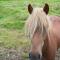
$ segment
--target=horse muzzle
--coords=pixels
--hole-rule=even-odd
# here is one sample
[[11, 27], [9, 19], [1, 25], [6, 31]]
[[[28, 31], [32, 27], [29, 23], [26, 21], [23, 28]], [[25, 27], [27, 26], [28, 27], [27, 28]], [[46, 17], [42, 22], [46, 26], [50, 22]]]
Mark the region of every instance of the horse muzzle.
[[30, 51], [29, 55], [29, 59], [32, 60], [42, 60], [40, 54], [32, 54]]

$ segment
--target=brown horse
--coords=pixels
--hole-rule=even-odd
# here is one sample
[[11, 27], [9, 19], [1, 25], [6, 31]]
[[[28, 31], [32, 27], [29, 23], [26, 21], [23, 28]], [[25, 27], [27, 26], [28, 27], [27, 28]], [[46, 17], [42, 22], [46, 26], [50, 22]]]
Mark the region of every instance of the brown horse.
[[52, 16], [48, 15], [49, 9], [49, 5], [48, 4], [44, 4], [46, 5], [42, 8], [33, 8], [30, 3], [28, 6], [28, 10], [30, 14], [26, 22], [26, 26], [25, 24], [26, 30], [26, 34], [31, 40], [32, 45], [31, 48], [30, 55], [29, 53], [30, 60], [55, 60], [55, 57], [57, 49], [60, 47], [60, 17], [58, 16]]

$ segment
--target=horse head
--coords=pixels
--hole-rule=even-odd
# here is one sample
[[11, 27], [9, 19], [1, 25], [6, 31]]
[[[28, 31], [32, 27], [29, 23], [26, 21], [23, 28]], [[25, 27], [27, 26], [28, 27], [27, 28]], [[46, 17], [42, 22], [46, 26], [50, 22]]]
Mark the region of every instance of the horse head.
[[31, 50], [29, 54], [29, 56], [30, 60], [42, 60], [42, 54], [43, 56], [42, 51], [43, 47], [45, 38], [46, 38], [46, 36], [48, 33], [48, 31], [51, 25], [51, 23], [48, 16], [49, 9], [49, 5], [48, 4], [44, 4], [46, 5], [42, 8], [33, 8], [30, 3], [28, 6], [28, 11], [30, 15], [29, 16], [26, 22], [26, 26], [25, 24], [26, 30], [26, 34], [31, 40], [32, 45]]

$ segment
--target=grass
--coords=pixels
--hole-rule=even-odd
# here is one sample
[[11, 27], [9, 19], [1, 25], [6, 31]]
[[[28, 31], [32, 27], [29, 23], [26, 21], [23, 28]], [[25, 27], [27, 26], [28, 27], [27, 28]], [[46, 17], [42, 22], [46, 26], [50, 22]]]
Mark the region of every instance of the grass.
[[34, 7], [37, 6], [42, 6], [46, 3], [48, 3], [50, 7], [49, 15], [50, 14], [55, 15], [59, 15], [60, 13], [60, 1], [58, 0], [51, 0], [53, 1], [47, 0], [40, 0], [42, 1], [38, 0], [34, 1], [35, 0], [10, 0], [4, 1], [6, 0], [1, 0], [0, 3], [0, 27], [10, 29], [22, 29], [22, 28], [24, 25], [25, 20], [27, 19], [28, 15], [27, 7], [30, 2]]
[[27, 19], [28, 15], [27, 6], [30, 2], [34, 7], [37, 6], [43, 6], [46, 2], [47, 1], [47, 2], [50, 6], [50, 9], [49, 14], [58, 15], [60, 14], [60, 1], [58, 0], [51, 0], [53, 1], [48, 0], [40, 0], [42, 1], [38, 0], [34, 1], [35, 0], [20, 0], [22, 1], [18, 0], [14, 1], [15, 0], [11, 1], [12, 0], [8, 1], [10, 0], [4, 1], [6, 0], [2, 1], [2, 0], [0, 2], [0, 27], [4, 28], [15, 29], [22, 29], [23, 25], [24, 27], [24, 21]]
[[33, 7], [34, 5], [34, 7], [39, 6], [39, 7], [42, 6], [43, 7], [45, 3], [48, 3], [50, 8], [49, 13], [49, 14], [54, 15], [60, 15], [60, 0], [0, 0], [0, 45], [1, 47], [10, 48], [19, 48], [20, 47], [29, 46], [29, 45], [28, 41], [29, 42], [24, 36], [24, 35], [23, 31], [22, 31], [26, 20], [29, 14], [27, 8], [28, 4], [31, 3]]

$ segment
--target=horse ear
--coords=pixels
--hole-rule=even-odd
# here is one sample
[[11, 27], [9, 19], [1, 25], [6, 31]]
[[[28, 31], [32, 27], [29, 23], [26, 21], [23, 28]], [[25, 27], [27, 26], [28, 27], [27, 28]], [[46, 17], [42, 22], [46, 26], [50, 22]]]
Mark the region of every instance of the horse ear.
[[48, 14], [49, 10], [49, 5], [46, 3], [43, 9], [46, 14]]
[[32, 8], [31, 4], [28, 5], [28, 10], [30, 14], [31, 14], [33, 10], [33, 6]]

